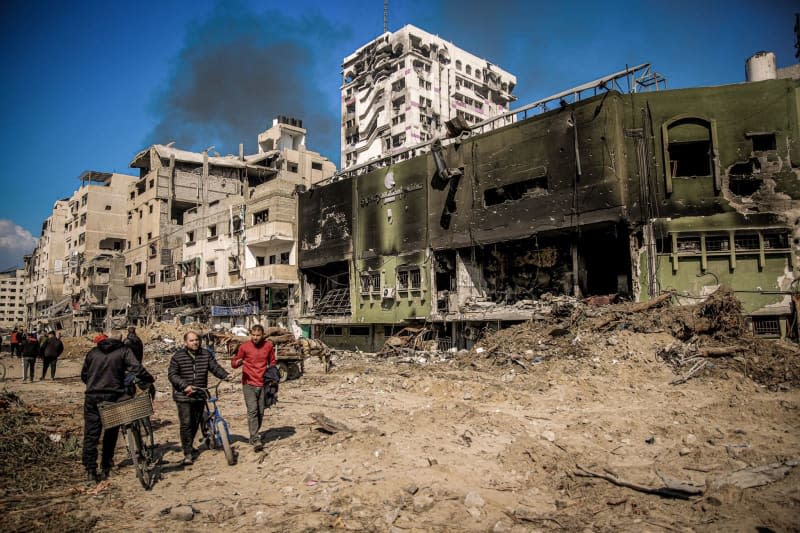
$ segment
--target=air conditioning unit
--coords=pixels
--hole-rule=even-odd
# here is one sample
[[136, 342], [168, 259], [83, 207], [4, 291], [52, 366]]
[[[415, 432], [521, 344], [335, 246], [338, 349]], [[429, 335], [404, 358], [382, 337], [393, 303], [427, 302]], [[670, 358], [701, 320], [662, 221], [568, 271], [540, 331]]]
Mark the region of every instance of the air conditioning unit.
[[382, 293], [383, 300], [384, 299], [393, 299], [395, 294], [395, 290], [394, 288], [390, 288], [386, 287], [388, 288], [383, 288]]

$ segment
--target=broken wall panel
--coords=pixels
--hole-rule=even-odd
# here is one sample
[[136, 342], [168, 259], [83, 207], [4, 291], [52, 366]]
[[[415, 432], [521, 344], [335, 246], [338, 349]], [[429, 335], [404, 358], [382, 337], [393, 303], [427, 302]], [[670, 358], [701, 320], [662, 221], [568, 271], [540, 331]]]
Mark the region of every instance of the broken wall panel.
[[602, 222], [615, 222], [624, 218], [626, 168], [622, 163], [623, 141], [618, 98], [614, 96], [594, 98], [563, 109], [524, 121], [493, 134], [474, 138], [473, 157], [466, 161], [466, 173], [473, 185], [472, 233], [475, 241], [485, 243], [522, 238], [536, 233]]
[[[800, 144], [792, 133], [798, 130], [798, 82], [794, 80], [771, 80], [763, 82], [626, 95], [633, 111], [627, 114], [626, 127], [633, 131], [644, 127], [653, 140], [654, 178], [651, 185], [656, 193], [660, 214], [666, 216], [696, 216], [734, 211], [745, 213], [785, 210], [800, 197], [800, 180], [792, 163], [800, 160]], [[645, 117], [651, 124], [643, 124]]]
[[323, 187], [315, 187], [299, 195], [298, 208], [299, 217], [298, 224], [299, 256], [298, 265], [303, 269], [349, 259], [353, 251], [353, 180], [348, 179], [331, 183]]

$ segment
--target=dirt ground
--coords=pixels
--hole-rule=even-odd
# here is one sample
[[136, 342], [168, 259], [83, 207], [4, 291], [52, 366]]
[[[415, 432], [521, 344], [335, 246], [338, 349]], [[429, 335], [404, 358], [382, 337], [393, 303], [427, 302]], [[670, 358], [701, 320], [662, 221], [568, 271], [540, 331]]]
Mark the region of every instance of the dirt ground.
[[[99, 531], [162, 531], [219, 530], [316, 531], [329, 528], [356, 531], [800, 531], [800, 435], [800, 395], [792, 379], [758, 383], [743, 368], [760, 354], [743, 351], [730, 365], [719, 362], [682, 384], [670, 384], [679, 374], [657, 353], [676, 340], [668, 331], [638, 332], [624, 326], [593, 336], [547, 332], [524, 348], [508, 340], [487, 352], [437, 357], [388, 358], [359, 353], [337, 352], [330, 374], [315, 360], [308, 360], [302, 378], [281, 384], [278, 406], [269, 410], [264, 425], [265, 450], [259, 454], [246, 444], [247, 424], [240, 383], [222, 384], [220, 408], [232, 427], [239, 464], [229, 467], [220, 451], [203, 451], [193, 466], [181, 467], [177, 420], [166, 377], [167, 355], [146, 352], [145, 365], [157, 375], [156, 438], [164, 457], [161, 477], [150, 492], [140, 487], [121, 440], [110, 480], [91, 491], [77, 478], [40, 499], [43, 507], [52, 499], [71, 502], [64, 512]], [[59, 363], [58, 380], [21, 384], [18, 359], [3, 357], [9, 376], [4, 387], [43, 413], [61, 413], [58, 432], [80, 436], [83, 387], [79, 379], [81, 357], [77, 350]], [[586, 475], [587, 471], [646, 488], [662, 487], [666, 478], [698, 486], [697, 495], [678, 498], [652, 494]], [[774, 465], [756, 487], [743, 488], [737, 477], [765, 465]], [[312, 416], [317, 412], [347, 428], [334, 433], [324, 432]], [[175, 519], [179, 507], [191, 506], [191, 522]], [[784, 345], [796, 365], [797, 345]]]

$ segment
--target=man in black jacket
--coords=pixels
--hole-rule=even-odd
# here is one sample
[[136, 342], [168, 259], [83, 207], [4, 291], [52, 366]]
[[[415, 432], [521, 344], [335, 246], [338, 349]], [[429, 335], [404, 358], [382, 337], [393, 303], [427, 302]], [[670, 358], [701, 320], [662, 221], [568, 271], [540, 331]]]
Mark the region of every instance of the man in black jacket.
[[39, 343], [35, 333], [31, 332], [21, 345], [23, 364], [23, 383], [27, 381], [34, 382], [35, 359], [41, 356], [41, 352]]
[[48, 367], [50, 368], [51, 380], [55, 379], [57, 358], [63, 353], [64, 347], [63, 343], [53, 330], [47, 334], [46, 340], [43, 346], [42, 351], [43, 366], [41, 380], [45, 379]]
[[140, 338], [136, 333], [136, 328], [131, 325], [128, 329], [128, 333], [127, 338], [123, 341], [125, 345], [129, 347], [132, 351], [137, 360], [141, 363], [143, 359], [143, 343]]
[[113, 457], [118, 435], [119, 427], [109, 428], [103, 433], [103, 442], [101, 462], [102, 475], [98, 478], [97, 469], [97, 446], [103, 429], [98, 405], [103, 402], [116, 402], [126, 398], [124, 381], [126, 372], [132, 373], [143, 383], [153, 384], [154, 377], [138, 362], [129, 348], [124, 345], [120, 338], [105, 338], [98, 345], [87, 353], [81, 372], [81, 380], [86, 384], [84, 404], [84, 439], [82, 460], [87, 472], [89, 481], [98, 481], [107, 477], [113, 464]]
[[207, 388], [209, 372], [221, 379], [229, 379], [229, 375], [217, 362], [206, 349], [201, 348], [199, 335], [194, 332], [189, 332], [184, 335], [185, 346], [174, 354], [170, 362], [168, 370], [168, 378], [173, 387], [173, 397], [177, 406], [180, 425], [180, 436], [185, 465], [192, 465], [196, 451], [193, 447], [193, 442], [202, 419], [205, 402], [205, 397], [199, 389]]

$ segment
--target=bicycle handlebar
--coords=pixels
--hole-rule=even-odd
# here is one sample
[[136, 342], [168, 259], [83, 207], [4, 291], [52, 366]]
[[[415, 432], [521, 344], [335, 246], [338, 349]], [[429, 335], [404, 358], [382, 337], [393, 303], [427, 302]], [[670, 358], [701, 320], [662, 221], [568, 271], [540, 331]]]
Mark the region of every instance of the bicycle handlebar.
[[[207, 395], [211, 395], [211, 389], [215, 390], [214, 391], [213, 397], [218, 397], [219, 395], [218, 391], [221, 384], [227, 380], [221, 379], [212, 387], [204, 387], [206, 388], [200, 387], [192, 386], [195, 391], [201, 392]], [[229, 377], [230, 379], [227, 381], [232, 381], [232, 374], [230, 374]]]

